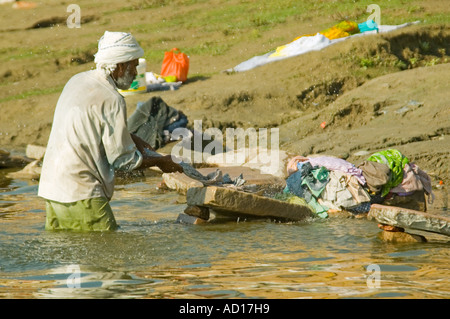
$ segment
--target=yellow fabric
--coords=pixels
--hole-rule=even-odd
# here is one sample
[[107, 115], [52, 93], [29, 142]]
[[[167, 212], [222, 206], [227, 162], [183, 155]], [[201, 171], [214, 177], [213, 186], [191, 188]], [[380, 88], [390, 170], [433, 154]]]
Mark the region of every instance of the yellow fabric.
[[358, 23], [351, 21], [343, 21], [338, 24], [332, 27], [322, 31], [320, 33], [326, 37], [331, 40], [340, 38], [348, 36], [352, 34], [359, 33]]
[[[339, 38], [346, 37], [353, 34], [359, 33], [358, 23], [351, 21], [346, 20], [339, 23], [334, 26], [319, 32], [330, 40], [338, 39]], [[277, 47], [276, 52], [270, 55], [273, 57], [282, 55], [282, 51], [286, 48], [287, 45], [284, 45]], [[312, 36], [316, 34], [305, 34], [307, 35], [302, 35], [294, 39], [291, 43], [303, 37]]]

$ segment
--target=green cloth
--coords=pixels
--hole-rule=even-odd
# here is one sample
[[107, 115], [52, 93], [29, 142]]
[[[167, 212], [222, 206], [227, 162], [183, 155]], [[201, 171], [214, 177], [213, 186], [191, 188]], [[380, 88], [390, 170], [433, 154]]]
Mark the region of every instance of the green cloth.
[[313, 211], [321, 218], [325, 218], [329, 217], [327, 212], [328, 208], [324, 206], [319, 204], [315, 199], [314, 197], [308, 202], [303, 198], [295, 195], [289, 192], [287, 188], [285, 188], [285, 189], [282, 193], [278, 194], [275, 195], [274, 199], [275, 199], [287, 202], [293, 204], [297, 205], [306, 206], [310, 208]]
[[409, 159], [400, 153], [402, 152], [395, 149], [389, 149], [387, 150], [378, 152], [371, 155], [367, 160], [385, 164], [390, 167], [391, 174], [390, 179], [382, 188], [381, 195], [386, 196], [389, 192], [391, 188], [393, 188], [402, 183], [403, 179], [403, 169], [405, 164], [409, 163]]
[[311, 170], [310, 175], [309, 175], [302, 179], [301, 185], [306, 185], [310, 191], [316, 198], [319, 197], [329, 180], [329, 170], [322, 166], [316, 169]]
[[90, 231], [99, 231], [116, 230], [118, 227], [108, 200], [102, 197], [92, 198], [71, 203], [63, 203], [47, 200], [46, 203], [46, 219], [45, 230], [67, 230]]

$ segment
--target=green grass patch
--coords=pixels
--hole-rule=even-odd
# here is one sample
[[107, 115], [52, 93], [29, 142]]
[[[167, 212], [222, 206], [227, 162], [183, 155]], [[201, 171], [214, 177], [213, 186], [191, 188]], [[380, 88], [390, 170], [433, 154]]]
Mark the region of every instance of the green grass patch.
[[37, 89], [31, 90], [18, 94], [10, 96], [4, 98], [0, 98], [0, 103], [16, 100], [20, 100], [35, 96], [47, 95], [56, 93], [61, 92], [64, 86], [58, 86], [56, 87], [49, 88], [43, 89]]

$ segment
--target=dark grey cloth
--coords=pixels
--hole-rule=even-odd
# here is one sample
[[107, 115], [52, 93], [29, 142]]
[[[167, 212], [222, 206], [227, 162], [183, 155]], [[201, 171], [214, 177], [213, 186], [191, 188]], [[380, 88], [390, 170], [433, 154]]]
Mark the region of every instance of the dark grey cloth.
[[134, 113], [127, 119], [127, 125], [129, 132], [136, 135], [151, 145], [155, 149], [161, 148], [165, 145], [164, 132], [164, 128], [173, 123], [179, 119], [179, 112], [174, 108], [169, 106], [159, 97], [153, 97], [145, 102], [139, 103]]
[[383, 186], [390, 180], [391, 172], [389, 166], [385, 164], [372, 161], [365, 161], [357, 167], [361, 169], [367, 185], [370, 191], [376, 193], [380, 192]]

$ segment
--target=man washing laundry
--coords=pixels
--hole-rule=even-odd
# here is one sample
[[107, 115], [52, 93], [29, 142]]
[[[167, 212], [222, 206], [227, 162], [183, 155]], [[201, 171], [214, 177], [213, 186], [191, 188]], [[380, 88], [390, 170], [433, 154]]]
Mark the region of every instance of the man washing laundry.
[[115, 170], [131, 170], [157, 166], [164, 172], [182, 172], [181, 166], [173, 162], [170, 155], [153, 157], [143, 150], [152, 147], [138, 137], [129, 133], [127, 126], [126, 104], [124, 99], [116, 89], [128, 89], [137, 74], [138, 59], [143, 56], [143, 50], [132, 35], [128, 33], [106, 31], [99, 41], [98, 50], [95, 56], [96, 69], [80, 73], [72, 77], [65, 86], [57, 103], [40, 179], [38, 195], [46, 200], [46, 220], [45, 229], [50, 230], [78, 230], [93, 231], [114, 230], [118, 227], [109, 203], [114, 191]]

